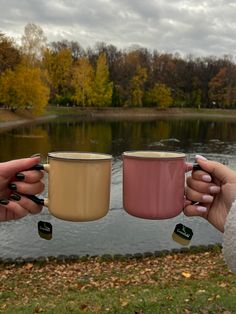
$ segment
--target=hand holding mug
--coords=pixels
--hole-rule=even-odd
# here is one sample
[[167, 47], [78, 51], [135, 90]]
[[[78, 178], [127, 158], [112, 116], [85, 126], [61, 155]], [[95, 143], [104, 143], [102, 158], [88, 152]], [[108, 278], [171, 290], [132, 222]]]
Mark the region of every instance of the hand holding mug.
[[40, 157], [34, 157], [30, 158], [26, 158], [14, 160], [9, 161], [0, 163], [0, 221], [5, 221], [22, 218], [28, 214], [34, 214], [39, 213], [42, 209], [42, 205], [36, 204], [24, 195], [27, 194], [37, 194], [42, 192], [44, 188], [44, 184], [42, 181], [44, 173], [41, 171], [25, 171], [25, 169], [29, 169], [40, 162]]
[[228, 167], [218, 162], [207, 160], [203, 156], [198, 156], [197, 161], [202, 169], [201, 171], [194, 171], [190, 177], [187, 180], [186, 194], [187, 198], [200, 203], [197, 205], [188, 204], [184, 209], [185, 216], [200, 216], [206, 219], [215, 227], [222, 232], [224, 231], [224, 227], [227, 215], [233, 202], [236, 198], [236, 172]]

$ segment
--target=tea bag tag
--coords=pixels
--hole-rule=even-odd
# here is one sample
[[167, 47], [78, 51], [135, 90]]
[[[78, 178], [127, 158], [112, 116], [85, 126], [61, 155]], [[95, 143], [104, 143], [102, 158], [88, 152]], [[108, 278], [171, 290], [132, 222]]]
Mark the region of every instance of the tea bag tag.
[[38, 233], [40, 237], [47, 240], [51, 240], [52, 238], [52, 225], [48, 222], [43, 221], [39, 221], [38, 224]]
[[176, 225], [174, 231], [172, 235], [172, 239], [176, 242], [182, 245], [187, 246], [190, 242], [191, 238], [192, 240], [193, 233], [192, 229], [187, 227], [180, 223]]

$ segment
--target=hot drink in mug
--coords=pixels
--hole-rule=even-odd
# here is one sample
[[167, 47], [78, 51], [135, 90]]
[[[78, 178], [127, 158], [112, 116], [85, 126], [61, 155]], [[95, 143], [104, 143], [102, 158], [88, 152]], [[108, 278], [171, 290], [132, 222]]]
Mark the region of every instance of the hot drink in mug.
[[44, 205], [47, 206], [51, 214], [60, 219], [72, 221], [90, 221], [99, 219], [106, 215], [109, 209], [111, 177], [111, 168], [112, 156], [107, 154], [84, 152], [52, 152], [48, 154], [48, 164], [38, 165], [34, 169], [42, 169], [48, 172], [48, 198], [44, 200]]
[[168, 152], [148, 151], [131, 151], [123, 153], [123, 206], [126, 212], [134, 216], [147, 219], [165, 219], [174, 217], [180, 214], [184, 206], [185, 175], [186, 169], [186, 155], [183, 153]]

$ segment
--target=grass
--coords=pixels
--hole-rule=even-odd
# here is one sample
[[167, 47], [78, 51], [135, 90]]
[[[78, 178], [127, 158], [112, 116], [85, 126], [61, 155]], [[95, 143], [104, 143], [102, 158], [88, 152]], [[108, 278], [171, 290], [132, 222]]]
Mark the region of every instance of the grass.
[[228, 269], [224, 262], [219, 248], [203, 252], [170, 253], [163, 256], [151, 257], [129, 258], [105, 260], [101, 257], [94, 257], [72, 261], [64, 261], [52, 260], [45, 262], [24, 263], [20, 264], [0, 264], [0, 313], [58, 313], [129, 313], [138, 314], [149, 313], [153, 314], [164, 313], [200, 313], [204, 314], [211, 313], [221, 313], [225, 314], [236, 313], [236, 277]]

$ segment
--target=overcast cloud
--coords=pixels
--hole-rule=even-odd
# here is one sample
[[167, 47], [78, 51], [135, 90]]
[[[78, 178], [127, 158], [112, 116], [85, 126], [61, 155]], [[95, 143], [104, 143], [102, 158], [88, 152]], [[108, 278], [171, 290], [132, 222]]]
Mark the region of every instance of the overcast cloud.
[[196, 56], [214, 55], [219, 56], [226, 54], [235, 55], [236, 51], [236, 1], [224, 0], [100, 0], [0, 0], [0, 31], [19, 40], [24, 32], [24, 28], [27, 23], [34, 23], [41, 26], [49, 41], [56, 41], [64, 39], [78, 41], [84, 48], [93, 47], [96, 42], [103, 42], [114, 45], [120, 48], [127, 48], [133, 45], [138, 45], [163, 52], [178, 52], [184, 55], [191, 53]]

